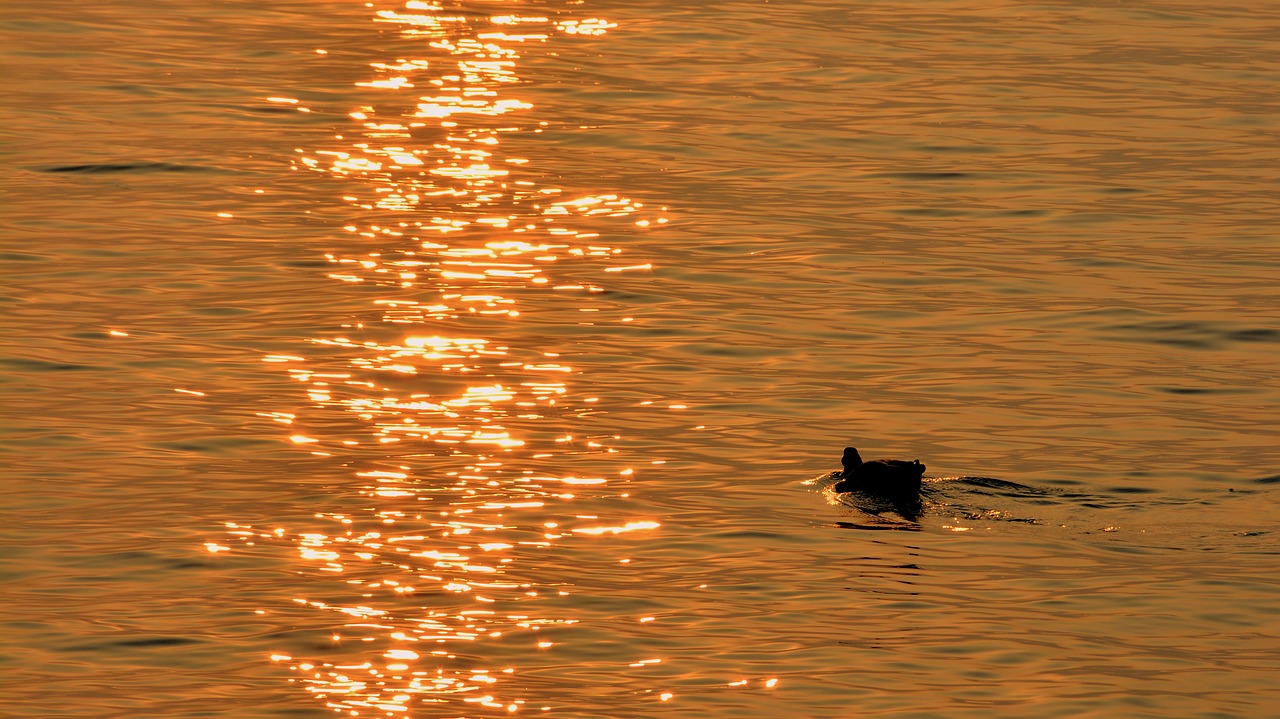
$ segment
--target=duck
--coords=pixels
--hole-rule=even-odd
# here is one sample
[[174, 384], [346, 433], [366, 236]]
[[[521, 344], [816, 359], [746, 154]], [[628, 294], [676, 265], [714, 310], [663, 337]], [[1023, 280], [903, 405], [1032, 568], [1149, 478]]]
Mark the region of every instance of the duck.
[[863, 461], [855, 447], [845, 447], [842, 458], [843, 471], [834, 473], [840, 480], [831, 488], [837, 492], [859, 492], [888, 499], [919, 499], [923, 474], [926, 468], [918, 459], [913, 461], [886, 459]]

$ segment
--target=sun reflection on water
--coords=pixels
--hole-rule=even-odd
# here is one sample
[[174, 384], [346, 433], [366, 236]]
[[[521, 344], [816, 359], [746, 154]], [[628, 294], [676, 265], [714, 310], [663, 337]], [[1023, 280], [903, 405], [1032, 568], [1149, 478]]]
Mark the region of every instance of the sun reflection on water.
[[[604, 20], [525, 15], [510, 10], [486, 17], [414, 0], [395, 10], [376, 10], [374, 19], [415, 41], [423, 56], [371, 63], [373, 77], [358, 84], [370, 101], [348, 112], [354, 128], [334, 136], [333, 146], [296, 152], [295, 169], [321, 173], [338, 182], [351, 219], [342, 228], [348, 250], [328, 254], [332, 279], [380, 288], [369, 318], [352, 322], [291, 352], [266, 356], [305, 388], [307, 404], [258, 414], [288, 427], [289, 440], [309, 452], [351, 468], [351, 484], [337, 493], [359, 493], [345, 510], [327, 506], [303, 526], [265, 528], [229, 521], [226, 529], [241, 553], [288, 547], [304, 581], [292, 605], [331, 630], [324, 646], [270, 657], [290, 669], [292, 681], [342, 715], [412, 716], [415, 706], [445, 704], [451, 716], [481, 709], [509, 712], [552, 709], [522, 695], [517, 666], [523, 657], [556, 650], [545, 631], [579, 621], [546, 600], [569, 595], [568, 587], [540, 579], [520, 562], [565, 540], [645, 533], [659, 524], [619, 509], [614, 516], [581, 513], [581, 500], [628, 496], [609, 489], [609, 476], [628, 482], [634, 473], [617, 455], [615, 435], [590, 431], [581, 421], [603, 412], [598, 397], [578, 396], [569, 381], [578, 372], [552, 348], [513, 346], [492, 322], [514, 322], [530, 292], [593, 295], [601, 273], [649, 269], [649, 263], [619, 260], [624, 251], [602, 239], [667, 221], [632, 199], [609, 193], [575, 195], [526, 179], [529, 161], [502, 151], [504, 135], [540, 132], [547, 123], [528, 120], [531, 104], [515, 96], [521, 54], [560, 35], [598, 37], [615, 25]], [[210, 541], [210, 553], [232, 549]]]

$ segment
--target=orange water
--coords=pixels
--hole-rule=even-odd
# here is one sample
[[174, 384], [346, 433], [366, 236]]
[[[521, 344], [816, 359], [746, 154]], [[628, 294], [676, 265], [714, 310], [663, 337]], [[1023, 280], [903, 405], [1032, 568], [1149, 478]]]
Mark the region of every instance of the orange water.
[[[3, 158], [5, 622], [0, 702], [12, 717], [855, 717], [1270, 717], [1280, 703], [1276, 561], [1280, 528], [1277, 357], [1277, 8], [1271, 3], [1016, 4], [791, 2], [785, 3], [270, 2], [66, 4], [23, 1], [5, 8]], [[802, 483], [836, 465], [846, 443], [871, 456], [921, 457], [935, 478], [917, 524]], [[954, 480], [990, 476], [1024, 487]]]

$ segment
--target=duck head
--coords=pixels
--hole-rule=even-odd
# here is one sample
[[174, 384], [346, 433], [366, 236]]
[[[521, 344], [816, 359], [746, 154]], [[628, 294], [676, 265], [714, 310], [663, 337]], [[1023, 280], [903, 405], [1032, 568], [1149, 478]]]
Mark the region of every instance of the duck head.
[[851, 472], [864, 463], [855, 447], [845, 447], [841, 462], [845, 473]]

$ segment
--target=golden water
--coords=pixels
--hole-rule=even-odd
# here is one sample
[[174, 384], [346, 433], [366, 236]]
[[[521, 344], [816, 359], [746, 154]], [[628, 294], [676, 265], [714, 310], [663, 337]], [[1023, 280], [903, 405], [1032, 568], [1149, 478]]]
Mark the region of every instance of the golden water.
[[[1115, 9], [1088, 4], [863, 3], [347, 2], [44, 4], [24, 0], [5, 9], [4, 189], [5, 627], [0, 703], [12, 717], [652, 717], [1269, 717], [1278, 703], [1280, 472], [1275, 168], [1279, 166], [1275, 5], [1154, 1]], [[846, 443], [871, 456], [921, 457], [935, 478], [918, 524], [873, 514], [803, 482], [835, 466]], [[1026, 486], [954, 480], [978, 475]]]

